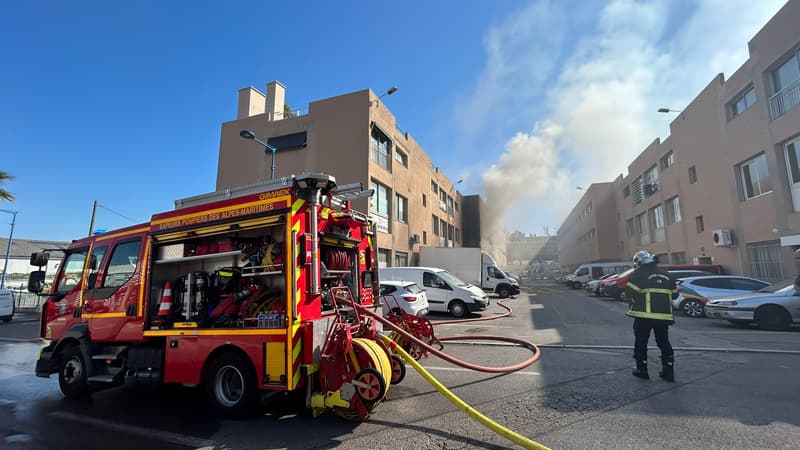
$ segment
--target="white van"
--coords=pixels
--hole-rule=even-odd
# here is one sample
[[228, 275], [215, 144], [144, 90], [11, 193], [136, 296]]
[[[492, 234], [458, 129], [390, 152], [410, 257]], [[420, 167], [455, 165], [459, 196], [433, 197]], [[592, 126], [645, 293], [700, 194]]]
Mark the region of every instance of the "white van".
[[489, 298], [485, 292], [478, 287], [465, 282], [459, 279], [443, 269], [426, 267], [392, 267], [379, 269], [379, 280], [411, 281], [416, 283], [426, 291], [430, 311], [447, 312], [456, 317], [461, 317], [471, 312], [486, 309], [489, 305]]
[[589, 263], [580, 265], [572, 274], [568, 275], [565, 284], [575, 289], [581, 288], [587, 282], [598, 279], [607, 274], [612, 273], [620, 273], [629, 269], [633, 268], [633, 263], [629, 261], [623, 261], [619, 262]]
[[14, 313], [14, 300], [12, 291], [9, 289], [0, 289], [0, 320], [7, 323], [11, 321], [13, 317]]

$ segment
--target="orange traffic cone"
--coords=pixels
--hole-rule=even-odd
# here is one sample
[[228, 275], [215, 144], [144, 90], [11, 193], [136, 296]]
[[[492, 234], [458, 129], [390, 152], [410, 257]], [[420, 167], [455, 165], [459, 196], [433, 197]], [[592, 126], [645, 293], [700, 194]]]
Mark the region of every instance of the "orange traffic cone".
[[159, 319], [166, 320], [171, 313], [172, 305], [173, 300], [172, 295], [171, 285], [169, 281], [166, 281], [163, 291], [161, 300], [158, 312]]

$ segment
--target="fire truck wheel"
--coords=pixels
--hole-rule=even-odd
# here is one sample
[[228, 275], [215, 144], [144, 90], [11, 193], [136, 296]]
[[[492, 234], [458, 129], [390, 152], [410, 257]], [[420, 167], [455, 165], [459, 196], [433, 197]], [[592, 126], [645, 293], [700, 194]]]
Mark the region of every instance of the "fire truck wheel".
[[249, 360], [240, 354], [234, 353], [225, 353], [214, 359], [207, 369], [204, 386], [208, 402], [217, 414], [224, 417], [243, 417], [252, 412], [258, 400], [257, 382], [255, 372]]
[[59, 383], [61, 391], [66, 397], [71, 398], [82, 397], [88, 395], [88, 387], [86, 367], [83, 355], [80, 349], [77, 345], [71, 345], [64, 349], [60, 359], [59, 376]]
[[400, 383], [404, 378], [406, 374], [406, 368], [404, 363], [401, 358], [395, 355], [391, 355], [391, 365], [392, 371], [390, 383], [391, 385], [395, 385]]
[[468, 311], [465, 304], [459, 300], [455, 300], [449, 304], [449, 311], [453, 316], [458, 318], [463, 317], [467, 314]]
[[359, 382], [356, 386], [356, 392], [366, 404], [368, 409], [373, 405], [382, 399], [386, 391], [385, 381], [382, 375], [375, 369], [367, 367], [361, 370], [356, 377], [354, 381]]

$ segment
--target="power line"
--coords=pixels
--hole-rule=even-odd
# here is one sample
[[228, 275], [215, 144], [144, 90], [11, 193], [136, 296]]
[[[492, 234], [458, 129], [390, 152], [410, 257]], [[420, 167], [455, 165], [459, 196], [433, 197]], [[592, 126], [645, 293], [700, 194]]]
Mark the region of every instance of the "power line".
[[134, 223], [138, 223], [142, 221], [140, 221], [135, 219], [133, 219], [115, 211], [103, 205], [98, 203], [98, 206], [120, 217], [130, 221]]

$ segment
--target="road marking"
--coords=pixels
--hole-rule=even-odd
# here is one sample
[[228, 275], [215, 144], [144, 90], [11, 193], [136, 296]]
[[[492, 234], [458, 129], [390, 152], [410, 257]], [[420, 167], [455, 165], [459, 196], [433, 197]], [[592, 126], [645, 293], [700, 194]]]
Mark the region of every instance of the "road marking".
[[[472, 369], [463, 368], [445, 367], [437, 367], [435, 366], [431, 367], [427, 366], [422, 366], [427, 370], [449, 371], [460, 372], [477, 372]], [[508, 374], [515, 374], [524, 375], [537, 376], [542, 375], [538, 372], [520, 371], [512, 372]]]
[[139, 436], [144, 438], [153, 439], [180, 445], [190, 446], [196, 448], [212, 448], [216, 445], [215, 441], [164, 431], [124, 424], [114, 422], [80, 415], [62, 411], [56, 411], [48, 414], [48, 416], [58, 419], [76, 422], [109, 430]]

